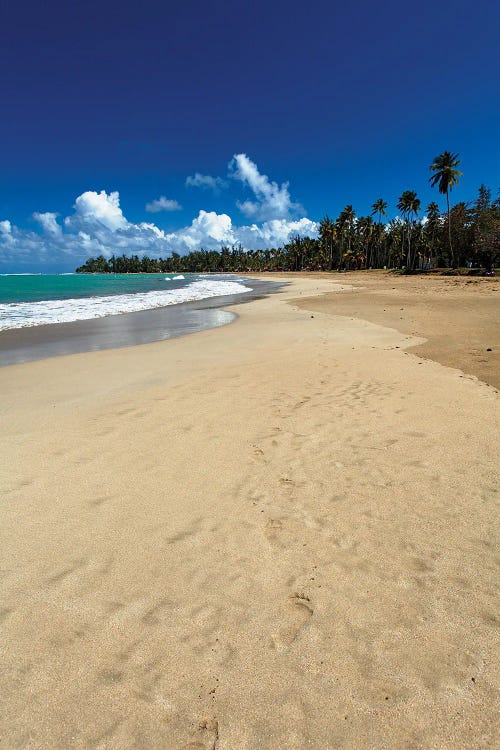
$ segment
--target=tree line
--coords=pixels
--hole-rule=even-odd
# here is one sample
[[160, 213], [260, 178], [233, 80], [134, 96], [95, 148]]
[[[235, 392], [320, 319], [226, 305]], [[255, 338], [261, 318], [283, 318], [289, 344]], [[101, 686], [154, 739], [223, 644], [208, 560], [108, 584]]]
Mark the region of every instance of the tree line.
[[449, 195], [461, 176], [458, 154], [443, 152], [432, 162], [430, 182], [446, 197], [447, 211], [442, 213], [434, 200], [427, 205], [423, 219], [420, 199], [414, 190], [404, 190], [396, 205], [401, 216], [386, 222], [388, 204], [382, 197], [376, 200], [369, 215], [358, 217], [352, 205], [347, 205], [334, 220], [326, 215], [320, 222], [317, 238], [296, 236], [282, 247], [246, 251], [240, 246], [222, 246], [220, 251], [199, 249], [182, 256], [174, 251], [165, 259], [136, 255], [89, 258], [77, 271], [91, 273], [147, 273], [334, 270], [358, 270], [372, 268], [404, 269], [408, 272], [423, 271], [433, 268], [454, 268], [465, 266], [484, 269], [491, 273], [500, 261], [500, 195], [493, 199], [491, 190], [481, 184], [476, 199], [468, 203], [460, 202], [450, 208]]

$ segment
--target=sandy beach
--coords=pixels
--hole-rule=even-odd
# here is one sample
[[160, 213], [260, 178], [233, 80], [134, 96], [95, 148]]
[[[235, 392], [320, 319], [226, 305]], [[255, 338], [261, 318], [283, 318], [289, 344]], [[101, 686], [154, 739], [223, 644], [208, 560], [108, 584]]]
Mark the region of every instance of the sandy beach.
[[78, 354], [0, 368], [2, 442], [0, 544], [0, 746], [6, 750], [288, 750], [349, 748], [354, 750], [494, 748], [498, 731], [498, 603], [497, 594], [499, 374], [498, 280], [402, 279], [373, 274], [286, 276], [291, 284], [272, 296], [229, 308], [240, 316], [233, 324], [171, 340], [120, 349]]

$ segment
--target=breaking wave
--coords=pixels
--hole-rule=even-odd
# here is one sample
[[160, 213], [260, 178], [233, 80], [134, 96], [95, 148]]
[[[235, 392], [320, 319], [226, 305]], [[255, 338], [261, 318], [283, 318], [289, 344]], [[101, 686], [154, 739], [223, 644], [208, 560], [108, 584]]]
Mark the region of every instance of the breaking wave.
[[250, 287], [233, 281], [203, 279], [191, 283], [181, 288], [138, 293], [65, 299], [60, 299], [0, 304], [0, 330], [29, 327], [48, 324], [65, 323], [157, 308], [220, 296], [241, 294], [251, 291]]

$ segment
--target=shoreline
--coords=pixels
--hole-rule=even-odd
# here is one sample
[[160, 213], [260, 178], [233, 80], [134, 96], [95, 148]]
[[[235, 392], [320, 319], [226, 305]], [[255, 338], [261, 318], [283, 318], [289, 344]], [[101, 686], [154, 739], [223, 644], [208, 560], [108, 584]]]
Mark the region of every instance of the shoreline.
[[[288, 301], [309, 312], [319, 312], [371, 322], [425, 340], [411, 348], [413, 354], [461, 371], [467, 376], [473, 376], [500, 391], [500, 279], [491, 278], [400, 276], [377, 270], [336, 274], [329, 272], [290, 272], [233, 274], [248, 281], [256, 281], [259, 287], [244, 295], [229, 295], [136, 312], [107, 316], [95, 319], [9, 330], [0, 332], [0, 367], [59, 356], [144, 345], [219, 327], [236, 321], [238, 307], [268, 294], [277, 293], [295, 280], [318, 281], [334, 286], [307, 298], [301, 290], [299, 298]], [[444, 293], [440, 300], [435, 297]]]
[[382, 750], [405, 747], [479, 750], [494, 745], [498, 675], [494, 643], [496, 620], [497, 434], [500, 415], [498, 394], [482, 382], [412, 353], [425, 339], [365, 320], [302, 307], [349, 280], [293, 278], [281, 292], [231, 306], [237, 323], [157, 343], [84, 353], [0, 368], [0, 402], [5, 440], [1, 478], [6, 499], [0, 508], [1, 629], [0, 689], [3, 699], [0, 734], [7, 746], [40, 750], [212, 748], [279, 750], [341, 746], [347, 750]]
[[[161, 341], [229, 324], [235, 319], [235, 314], [222, 308], [248, 302], [279, 290], [284, 283], [267, 280], [255, 280], [255, 285], [249, 292], [239, 295], [224, 295], [134, 312], [123, 313], [67, 323], [55, 323], [0, 331], [0, 367], [59, 356], [139, 345]], [[248, 283], [249, 277], [241, 277]]]

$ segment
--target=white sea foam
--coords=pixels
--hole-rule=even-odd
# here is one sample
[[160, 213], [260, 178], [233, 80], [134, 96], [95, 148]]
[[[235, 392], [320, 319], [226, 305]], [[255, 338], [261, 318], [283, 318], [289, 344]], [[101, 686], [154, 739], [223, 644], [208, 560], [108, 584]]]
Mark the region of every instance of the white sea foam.
[[173, 280], [181, 280], [185, 279], [185, 276], [181, 274], [173, 277]]
[[252, 290], [243, 284], [227, 281], [204, 280], [194, 282], [180, 289], [108, 296], [100, 296], [72, 299], [0, 304], [0, 330], [85, 320], [119, 314], [156, 308], [220, 296], [242, 294]]

